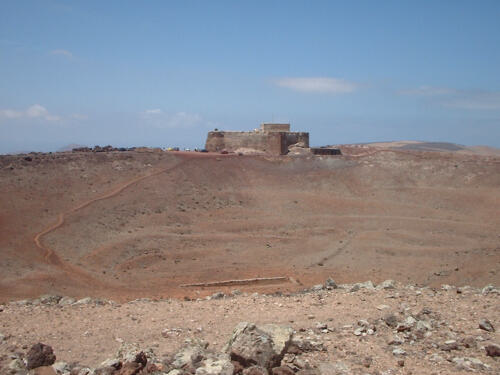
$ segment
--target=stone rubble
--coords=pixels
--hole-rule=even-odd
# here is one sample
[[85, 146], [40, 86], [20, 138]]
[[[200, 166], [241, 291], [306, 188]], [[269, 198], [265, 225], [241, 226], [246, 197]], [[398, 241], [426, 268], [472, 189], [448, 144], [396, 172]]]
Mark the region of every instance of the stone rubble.
[[[373, 293], [385, 293], [386, 304], [375, 304], [372, 309], [374, 315], [361, 316], [338, 325], [315, 314], [305, 313], [305, 326], [294, 326], [294, 321], [290, 320], [290, 325], [242, 322], [236, 325], [225, 346], [220, 350], [212, 349], [208, 342], [203, 340], [204, 327], [167, 327], [157, 332], [159, 338], [186, 337], [184, 344], [174, 352], [158, 355], [156, 348], [125, 342], [117, 336], [121, 346], [114, 356], [93, 367], [75, 362], [56, 362], [56, 356], [50, 346], [40, 343], [34, 345], [23, 354], [19, 349], [12, 335], [0, 333], [0, 347], [13, 348], [0, 358], [0, 374], [25, 375], [180, 375], [314, 375], [347, 374], [372, 375], [413, 373], [404, 370], [420, 362], [435, 369], [434, 373], [475, 373], [500, 374], [500, 347], [494, 325], [498, 323], [498, 317], [479, 315], [474, 319], [476, 331], [465, 332], [458, 328], [458, 321], [444, 320], [439, 310], [429, 305], [418, 306], [407, 297], [433, 296], [444, 293], [459, 298], [470, 295], [477, 299], [488, 296], [489, 302], [500, 306], [496, 287], [488, 286], [482, 289], [448, 286], [438, 289], [402, 286], [390, 279], [377, 285], [370, 281], [361, 283], [337, 285], [331, 278], [323, 285], [317, 285], [301, 293], [287, 296], [255, 294], [251, 296], [240, 292], [225, 294], [219, 291], [207, 299], [201, 298], [197, 301], [211, 304], [223, 301], [238, 303], [238, 298], [249, 298], [282, 306], [281, 298], [295, 299], [307, 293], [321, 306], [325, 297], [346, 294], [358, 295], [361, 303]], [[36, 299], [19, 301], [2, 306], [2, 311], [11, 308], [31, 309], [41, 307], [47, 311], [51, 309], [81, 309], [85, 306], [93, 307], [108, 306], [115, 308], [120, 305], [113, 302], [88, 297], [77, 300], [69, 296], [43, 295]], [[380, 345], [392, 358], [392, 368], [382, 364], [377, 354], [357, 352], [343, 347], [349, 337], [362, 343]], [[130, 301], [127, 305], [155, 303], [149, 299]], [[138, 321], [137, 317], [130, 315], [131, 322]]]

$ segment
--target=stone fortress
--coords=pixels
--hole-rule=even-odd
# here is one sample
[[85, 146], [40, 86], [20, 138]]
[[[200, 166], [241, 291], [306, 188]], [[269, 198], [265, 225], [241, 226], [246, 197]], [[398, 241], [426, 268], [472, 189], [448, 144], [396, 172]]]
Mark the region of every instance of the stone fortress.
[[291, 132], [289, 123], [262, 123], [259, 129], [247, 132], [243, 131], [223, 131], [215, 130], [208, 133], [205, 147], [207, 151], [212, 152], [261, 153], [274, 155], [299, 154], [305, 154], [309, 153], [318, 154], [340, 154], [340, 150], [336, 149], [315, 148], [309, 149], [309, 132]]

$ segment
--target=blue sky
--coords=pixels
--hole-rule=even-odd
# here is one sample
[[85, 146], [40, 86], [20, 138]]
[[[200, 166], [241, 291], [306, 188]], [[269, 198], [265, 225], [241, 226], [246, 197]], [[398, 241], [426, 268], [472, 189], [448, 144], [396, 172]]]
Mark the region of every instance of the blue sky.
[[125, 1], [1, 0], [0, 5], [0, 153], [23, 151], [50, 151], [72, 143], [87, 145], [201, 147], [204, 143], [207, 131], [216, 128], [230, 130], [252, 130], [265, 121], [290, 121], [294, 130], [309, 131], [314, 145], [410, 139], [500, 146], [500, 1], [227, 1]]

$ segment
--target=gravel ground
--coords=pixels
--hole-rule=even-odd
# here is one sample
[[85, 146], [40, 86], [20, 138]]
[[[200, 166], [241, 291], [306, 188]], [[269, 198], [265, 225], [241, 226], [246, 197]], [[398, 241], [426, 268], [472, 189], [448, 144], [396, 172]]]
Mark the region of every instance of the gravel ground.
[[[359, 290], [351, 285], [329, 290], [319, 286], [307, 292], [289, 295], [261, 295], [255, 294], [215, 295], [211, 298], [187, 301], [175, 300], [137, 300], [121, 304], [108, 301], [85, 300], [78, 304], [60, 305], [73, 302], [67, 299], [58, 303], [47, 297], [43, 300], [26, 300], [0, 305], [0, 373], [4, 373], [10, 362], [17, 357], [23, 357], [32, 345], [39, 342], [52, 346], [58, 361], [73, 362], [95, 367], [108, 358], [112, 358], [123, 344], [135, 343], [142, 348], [151, 348], [159, 356], [176, 351], [186, 339], [195, 337], [207, 341], [212, 349], [221, 350], [229, 338], [233, 329], [239, 322], [272, 323], [291, 326], [295, 331], [295, 335], [322, 344], [325, 349], [301, 354], [299, 359], [315, 367], [323, 363], [333, 364], [333, 373], [358, 374], [457, 374], [473, 372], [492, 374], [500, 373], [499, 357], [486, 356], [485, 346], [492, 343], [500, 344], [500, 296], [497, 289], [458, 288], [445, 286], [441, 289], [419, 288], [411, 286], [398, 286], [394, 289], [374, 289], [368, 284], [361, 284]], [[488, 320], [496, 331], [491, 332], [478, 327], [483, 319]]]

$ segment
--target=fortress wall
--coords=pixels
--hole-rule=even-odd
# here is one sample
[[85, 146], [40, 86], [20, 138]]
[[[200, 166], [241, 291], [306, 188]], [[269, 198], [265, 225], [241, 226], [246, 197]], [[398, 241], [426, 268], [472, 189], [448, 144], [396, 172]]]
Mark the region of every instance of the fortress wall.
[[219, 152], [225, 149], [225, 132], [219, 131], [209, 131], [207, 137], [206, 143], [205, 145], [205, 149], [210, 152]]
[[263, 133], [255, 132], [234, 132], [212, 131], [208, 133], [205, 149], [210, 152], [219, 152], [226, 149], [229, 152], [234, 152], [240, 148], [249, 148], [276, 155], [286, 154], [287, 150], [286, 133], [278, 132]]

